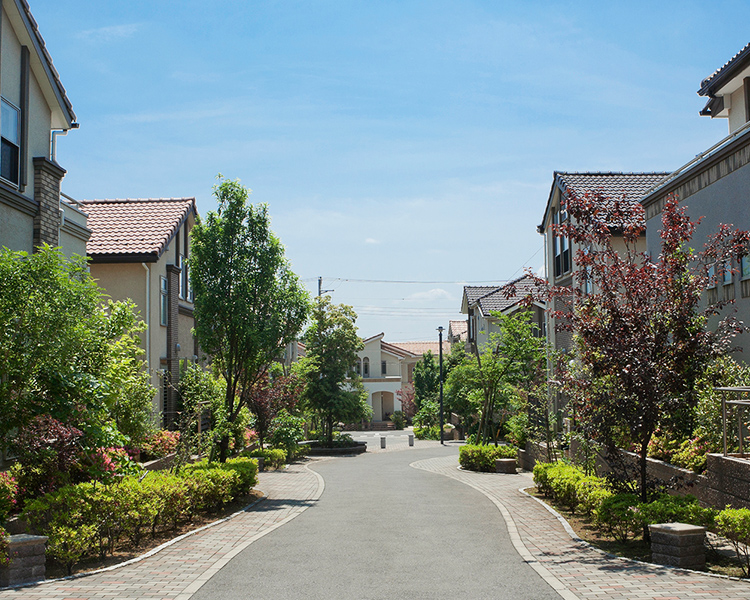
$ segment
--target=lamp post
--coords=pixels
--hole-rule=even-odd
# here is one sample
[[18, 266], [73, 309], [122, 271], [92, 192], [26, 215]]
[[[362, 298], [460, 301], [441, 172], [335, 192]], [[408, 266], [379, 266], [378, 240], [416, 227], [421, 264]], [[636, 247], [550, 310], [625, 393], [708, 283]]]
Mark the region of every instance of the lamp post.
[[440, 444], [444, 445], [443, 437], [444, 433], [443, 428], [444, 424], [443, 411], [443, 352], [442, 337], [444, 329], [441, 325], [437, 330], [439, 333], [439, 381], [440, 385], [439, 406]]

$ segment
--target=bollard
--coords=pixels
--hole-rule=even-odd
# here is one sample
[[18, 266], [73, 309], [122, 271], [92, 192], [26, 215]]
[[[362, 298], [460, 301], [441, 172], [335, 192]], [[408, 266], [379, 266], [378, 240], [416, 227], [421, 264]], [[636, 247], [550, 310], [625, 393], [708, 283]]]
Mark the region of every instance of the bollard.
[[381, 436], [380, 439], [380, 445], [381, 449], [385, 449], [386, 447], [386, 438], [385, 436]]
[[408, 437], [409, 446], [414, 446], [414, 434], [409, 434]]

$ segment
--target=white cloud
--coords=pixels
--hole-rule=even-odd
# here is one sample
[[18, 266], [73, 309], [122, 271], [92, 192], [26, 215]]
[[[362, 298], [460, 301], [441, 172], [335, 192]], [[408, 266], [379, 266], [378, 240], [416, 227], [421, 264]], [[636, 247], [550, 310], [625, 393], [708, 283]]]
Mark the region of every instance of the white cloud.
[[405, 300], [410, 301], [426, 301], [449, 300], [451, 301], [455, 298], [448, 292], [441, 288], [433, 288], [431, 290], [413, 293], [406, 297]]
[[372, 244], [376, 245], [381, 243], [380, 240], [379, 240], [372, 238], [366, 238], [365, 241], [366, 244]]
[[131, 23], [97, 28], [82, 31], [77, 34], [77, 38], [96, 43], [106, 43], [126, 39], [132, 37], [143, 25], [139, 23]]

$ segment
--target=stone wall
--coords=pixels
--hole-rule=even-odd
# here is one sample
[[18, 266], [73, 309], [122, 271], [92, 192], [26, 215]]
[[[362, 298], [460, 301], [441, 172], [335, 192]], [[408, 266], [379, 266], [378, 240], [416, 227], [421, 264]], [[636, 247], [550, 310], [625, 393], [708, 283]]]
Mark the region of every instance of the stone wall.
[[48, 538], [44, 536], [22, 534], [10, 536], [8, 552], [10, 564], [4, 567], [0, 567], [0, 587], [5, 587], [23, 584], [43, 580], [46, 574], [45, 559], [45, 545]]

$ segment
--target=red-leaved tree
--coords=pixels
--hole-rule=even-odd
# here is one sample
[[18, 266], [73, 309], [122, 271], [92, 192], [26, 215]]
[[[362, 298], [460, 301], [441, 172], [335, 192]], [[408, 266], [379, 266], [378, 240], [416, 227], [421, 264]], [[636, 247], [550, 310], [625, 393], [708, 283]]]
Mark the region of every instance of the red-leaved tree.
[[267, 375], [248, 390], [245, 402], [249, 409], [255, 417], [255, 429], [261, 449], [262, 448], [272, 421], [283, 408], [292, 413], [300, 398], [304, 385], [302, 378], [294, 374], [274, 377]]
[[[707, 301], [704, 294], [712, 276], [724, 265], [736, 271], [739, 257], [748, 251], [748, 232], [735, 230], [729, 225], [721, 225], [716, 233], [708, 238], [701, 252], [690, 249], [697, 222], [691, 221], [675, 196], [668, 198], [662, 212], [661, 253], [650, 255], [644, 252], [645, 215], [641, 203], [603, 198], [596, 193], [579, 197], [571, 193], [566, 205], [571, 217], [568, 223], [554, 227], [553, 234], [567, 237], [577, 246], [573, 287], [549, 287], [539, 279], [545, 301], [550, 302], [557, 329], [573, 332], [574, 347], [563, 362], [559, 375], [568, 390], [573, 414], [586, 435], [604, 446], [611, 457], [618, 455], [616, 445], [627, 443], [638, 452], [640, 496], [644, 502], [647, 498], [646, 458], [648, 445], [656, 428], [695, 405], [694, 383], [710, 359], [731, 350], [732, 338], [744, 328], [732, 315], [708, 323], [726, 303], [722, 300]], [[615, 232], [623, 243], [613, 243]]]

